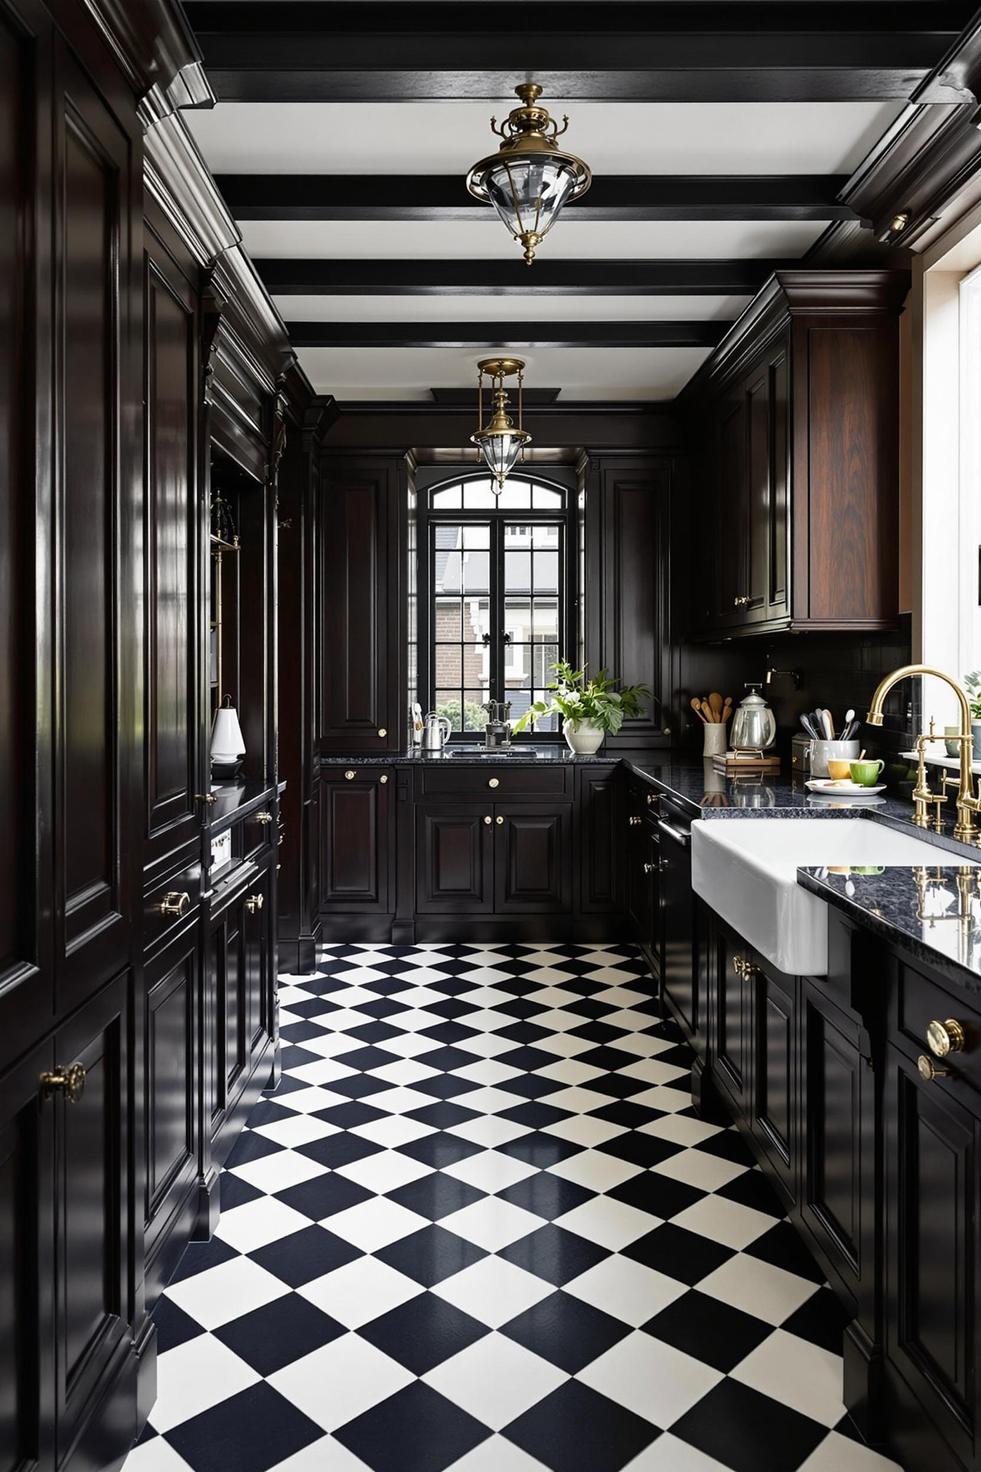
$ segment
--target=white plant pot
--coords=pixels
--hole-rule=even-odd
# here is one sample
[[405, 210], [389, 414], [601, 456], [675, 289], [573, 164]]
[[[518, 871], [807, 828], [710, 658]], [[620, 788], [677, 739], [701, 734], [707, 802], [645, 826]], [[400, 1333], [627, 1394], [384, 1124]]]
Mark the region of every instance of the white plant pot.
[[578, 754], [591, 755], [597, 753], [605, 738], [606, 732], [588, 721], [582, 721], [575, 723], [566, 719], [562, 728], [567, 744], [573, 753]]

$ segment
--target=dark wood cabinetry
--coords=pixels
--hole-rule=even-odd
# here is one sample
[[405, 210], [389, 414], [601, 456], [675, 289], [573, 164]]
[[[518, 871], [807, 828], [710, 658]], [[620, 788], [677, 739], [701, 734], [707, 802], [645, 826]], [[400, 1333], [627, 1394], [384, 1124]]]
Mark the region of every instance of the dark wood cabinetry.
[[797, 1200], [799, 1164], [799, 1048], [798, 1044], [799, 982], [768, 965], [755, 962], [749, 979], [754, 987], [751, 1002], [754, 1035], [750, 1127], [759, 1145], [768, 1157], [773, 1174], [782, 1185], [785, 1198], [790, 1204]]
[[898, 614], [897, 518], [899, 350], [898, 316], [909, 282], [902, 271], [778, 271], [720, 344], [685, 394], [694, 445], [704, 447], [697, 457], [696, 487], [701, 487], [707, 514], [691, 548], [694, 630], [706, 636], [783, 629], [873, 630], [892, 626]]
[[393, 907], [393, 771], [363, 766], [354, 768], [325, 768], [321, 774], [319, 798], [321, 807], [320, 910], [335, 917], [389, 914]]
[[494, 909], [494, 823], [492, 809], [488, 803], [420, 803], [415, 810], [416, 844], [416, 908], [419, 914], [489, 914]]
[[396, 752], [403, 747], [407, 731], [405, 661], [404, 536], [401, 531], [408, 511], [405, 457], [327, 456], [322, 461], [322, 494], [320, 514], [320, 557], [322, 614], [320, 744], [322, 752]]

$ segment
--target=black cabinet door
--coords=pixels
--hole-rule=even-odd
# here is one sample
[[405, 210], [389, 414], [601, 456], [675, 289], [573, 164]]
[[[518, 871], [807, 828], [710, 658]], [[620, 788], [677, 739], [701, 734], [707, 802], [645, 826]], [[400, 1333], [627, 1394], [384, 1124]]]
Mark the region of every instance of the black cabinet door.
[[801, 1082], [803, 1151], [800, 1208], [804, 1222], [814, 1236], [826, 1270], [855, 1302], [856, 1312], [872, 1299], [876, 1254], [876, 1119], [875, 1078], [868, 1053], [868, 1040], [858, 1016], [837, 1006], [820, 985], [805, 979], [802, 997]]
[[703, 1025], [700, 1012], [694, 952], [694, 899], [691, 882], [690, 834], [670, 810], [666, 810], [664, 818], [657, 821], [658, 843], [657, 885], [662, 935], [662, 984], [665, 995], [690, 1039], [698, 1035]]
[[200, 926], [194, 922], [173, 942], [144, 966], [142, 1132], [144, 1249], [146, 1262], [148, 1304], [157, 1296], [191, 1230], [189, 1199], [197, 1171], [196, 1048], [200, 966]]
[[[44, 1105], [54, 1110], [55, 1138], [56, 1385], [58, 1461], [63, 1462], [95, 1409], [107, 1383], [132, 1351], [127, 1280], [129, 1267], [130, 1051], [128, 1036], [131, 974], [126, 972], [92, 998], [55, 1034], [54, 1049], [56, 1065], [79, 1064], [84, 1071], [84, 1090], [74, 1103], [61, 1093]], [[96, 1423], [92, 1428], [96, 1439], [110, 1431]], [[129, 1435], [135, 1434], [135, 1408], [127, 1408], [134, 1419]]]
[[406, 489], [404, 462], [397, 458], [334, 457], [324, 460], [320, 531], [323, 614], [321, 649], [321, 747], [323, 751], [373, 752], [396, 751], [402, 747], [406, 727], [404, 666], [405, 624], [402, 573]]
[[200, 839], [202, 806], [195, 795], [203, 790], [203, 619], [201, 514], [197, 480], [199, 373], [197, 298], [161, 241], [148, 228], [144, 286], [145, 382], [145, 565], [146, 659], [143, 705], [144, 763], [147, 783], [144, 866], [151, 866], [181, 846]]
[[886, 1160], [884, 1202], [886, 1225], [886, 1345], [889, 1358], [965, 1468], [978, 1466], [978, 1337], [981, 1324], [981, 1098], [961, 1082], [923, 1082], [912, 1059], [889, 1044], [886, 1059]]
[[621, 849], [620, 836], [617, 825], [619, 816], [618, 787], [615, 768], [601, 768], [595, 771], [584, 768], [577, 772], [579, 876], [580, 910], [588, 914], [604, 914], [620, 910]]
[[494, 907], [494, 810], [490, 804], [449, 803], [416, 805], [416, 908], [421, 913], [491, 913]]
[[790, 1203], [797, 1201], [799, 1172], [798, 1073], [799, 1048], [798, 1029], [798, 982], [756, 959], [753, 972], [755, 1041], [753, 1077], [753, 1105], [750, 1125]]
[[0, 1467], [3, 1472], [19, 1472], [36, 1467], [49, 1468], [53, 1462], [53, 1408], [51, 1400], [54, 1372], [53, 1184], [54, 1101], [42, 1101], [39, 1078], [55, 1061], [50, 1041], [27, 1055], [0, 1078]]
[[494, 805], [495, 913], [564, 913], [570, 909], [572, 884], [571, 808], [567, 803], [550, 808], [515, 803]]
[[322, 911], [361, 913], [385, 913], [391, 909], [393, 839], [392, 834], [392, 773], [386, 769], [358, 767], [323, 772], [320, 788], [322, 852], [320, 866], [320, 907]]
[[242, 926], [244, 937], [244, 1024], [249, 1072], [253, 1073], [259, 1058], [273, 1034], [275, 994], [274, 892], [275, 869], [268, 864], [249, 883], [244, 900]]
[[652, 822], [635, 812], [629, 815], [625, 853], [625, 865], [626, 871], [624, 883], [628, 912], [636, 939], [644, 948], [657, 976], [661, 974], [662, 964], [660, 903], [658, 889], [658, 870], [660, 847], [655, 827]]
[[728, 1098], [738, 1118], [748, 1114], [752, 1055], [753, 984], [748, 948], [721, 925], [717, 930], [713, 967], [714, 993], [712, 1008], [713, 1058], [713, 1077]]

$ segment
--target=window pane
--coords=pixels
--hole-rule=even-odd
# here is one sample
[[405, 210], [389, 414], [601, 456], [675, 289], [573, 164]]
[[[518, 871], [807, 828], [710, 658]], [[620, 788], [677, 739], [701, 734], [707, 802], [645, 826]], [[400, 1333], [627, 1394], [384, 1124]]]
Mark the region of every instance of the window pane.
[[565, 493], [551, 488], [535, 485], [533, 491], [532, 505], [537, 509], [561, 509], [565, 504]]
[[438, 687], [461, 687], [463, 682], [463, 651], [459, 645], [438, 645], [435, 650], [434, 669], [434, 680]]
[[461, 505], [461, 488], [459, 484], [432, 493], [431, 504], [434, 508], [447, 509], [459, 509]]
[[[560, 716], [553, 715], [535, 720], [534, 729], [538, 732], [555, 732], [560, 730]], [[533, 702], [546, 701], [550, 698], [548, 690], [534, 689], [532, 696]]]
[[488, 549], [490, 545], [490, 523], [479, 523], [477, 524], [463, 524], [462, 529], [463, 547], [469, 549]]
[[438, 715], [446, 717], [454, 730], [461, 730], [461, 700], [459, 691], [445, 690], [436, 690], [433, 709]]
[[490, 574], [489, 559], [489, 551], [466, 551], [463, 555], [463, 573], [465, 590], [469, 593], [481, 593], [489, 591], [489, 578]]
[[530, 591], [531, 585], [531, 554], [527, 552], [514, 551], [508, 550], [505, 554], [505, 592], [521, 593]]
[[486, 696], [485, 692], [478, 690], [469, 690], [464, 692], [464, 723], [462, 729], [470, 731], [483, 731], [486, 721], [486, 713], [482, 708]]
[[558, 591], [559, 575], [559, 556], [557, 552], [547, 552], [535, 551], [534, 556], [534, 587], [536, 592], [547, 591], [547, 592]]
[[533, 546], [537, 549], [559, 549], [561, 532], [559, 527], [554, 525], [537, 525], [530, 528]]
[[533, 658], [532, 666], [534, 679], [533, 683], [537, 686], [545, 685], [554, 678], [552, 667], [558, 659], [558, 649], [557, 645], [540, 644], [532, 646]]
[[490, 598], [485, 596], [466, 599], [464, 607], [464, 637], [467, 642], [482, 643], [484, 634], [490, 634]]
[[434, 634], [435, 641], [458, 641], [462, 638], [463, 630], [462, 616], [463, 606], [459, 599], [437, 597], [435, 601]]
[[517, 599], [511, 598], [506, 600], [505, 615], [505, 631], [511, 638], [512, 642], [522, 642], [530, 640], [532, 627], [532, 605], [529, 599]]
[[531, 504], [531, 486], [526, 482], [509, 480], [498, 498], [497, 503], [502, 510], [521, 509], [529, 508]]
[[537, 642], [546, 641], [556, 645], [559, 638], [559, 614], [558, 599], [536, 597], [534, 604], [533, 630], [532, 637]]
[[497, 499], [493, 493], [491, 480], [470, 482], [463, 486], [463, 508], [467, 510], [477, 510], [492, 509], [497, 506]]

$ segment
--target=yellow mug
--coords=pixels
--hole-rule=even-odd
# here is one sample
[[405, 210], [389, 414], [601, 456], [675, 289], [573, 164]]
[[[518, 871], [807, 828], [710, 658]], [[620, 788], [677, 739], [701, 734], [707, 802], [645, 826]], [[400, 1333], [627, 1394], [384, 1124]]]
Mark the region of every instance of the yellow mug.
[[851, 761], [847, 759], [828, 759], [827, 766], [830, 779], [839, 780], [851, 779]]

